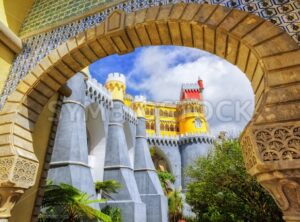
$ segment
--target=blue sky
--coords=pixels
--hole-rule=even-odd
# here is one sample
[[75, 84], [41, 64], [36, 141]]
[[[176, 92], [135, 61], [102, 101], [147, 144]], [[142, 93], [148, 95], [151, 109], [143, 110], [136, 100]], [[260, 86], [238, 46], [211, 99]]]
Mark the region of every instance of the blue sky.
[[[131, 53], [123, 55], [114, 55], [101, 59], [90, 65], [90, 72], [93, 78], [97, 79], [101, 83], [105, 83], [108, 74], [112, 72], [118, 72], [123, 73], [126, 77], [127, 92], [133, 95], [137, 95], [141, 94], [146, 96], [148, 100], [160, 102], [178, 100], [181, 86], [182, 83], [195, 83], [199, 77], [203, 79], [205, 87], [203, 94], [205, 101], [209, 102], [208, 110], [214, 110], [207, 115], [211, 115], [208, 119], [213, 134], [216, 135], [221, 131], [227, 131], [233, 135], [237, 135], [244, 127], [251, 117], [253, 110], [253, 103], [254, 97], [250, 83], [244, 74], [236, 67], [224, 60], [207, 52], [196, 49], [184, 47], [166, 46], [153, 46], [139, 48]], [[241, 108], [247, 112], [240, 114]]]

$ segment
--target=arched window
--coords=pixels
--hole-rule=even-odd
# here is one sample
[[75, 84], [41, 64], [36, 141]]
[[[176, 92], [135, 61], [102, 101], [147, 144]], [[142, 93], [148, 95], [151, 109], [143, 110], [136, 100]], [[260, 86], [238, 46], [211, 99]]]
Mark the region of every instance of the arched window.
[[168, 111], [166, 109], [164, 112], [164, 116], [167, 117], [168, 117]]
[[172, 124], [171, 123], [170, 130], [171, 131], [173, 132], [174, 130], [174, 125]]
[[166, 123], [166, 129], [164, 130], [169, 131], [170, 131], [169, 125], [170, 124]]
[[148, 121], [146, 123], [146, 129], [150, 129], [150, 125]]
[[154, 122], [151, 122], [151, 130], [154, 130]]
[[163, 131], [165, 130], [164, 124], [162, 123], [160, 123], [160, 130]]
[[160, 110], [159, 112], [160, 116], [163, 116], [163, 110]]
[[146, 115], [149, 115], [150, 114], [149, 109], [150, 108], [146, 108]]

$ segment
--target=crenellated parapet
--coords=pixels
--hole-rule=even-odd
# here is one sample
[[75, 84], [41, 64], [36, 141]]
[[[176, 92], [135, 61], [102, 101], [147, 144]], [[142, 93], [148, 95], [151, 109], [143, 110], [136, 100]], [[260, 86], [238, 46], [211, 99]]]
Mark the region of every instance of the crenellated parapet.
[[129, 95], [130, 94], [125, 94], [124, 97], [124, 104], [129, 107], [130, 107], [133, 101], [133, 96]]
[[123, 74], [119, 73], [115, 72], [117, 73], [111, 73], [109, 74], [105, 84], [105, 86], [107, 89], [111, 94], [113, 100], [116, 100], [124, 102], [124, 98], [126, 87], [126, 82], [125, 77]]
[[185, 135], [180, 135], [179, 138], [179, 145], [189, 144], [193, 143], [195, 144], [200, 143], [213, 144], [215, 138], [208, 134], [187, 134]]
[[145, 118], [146, 99], [146, 98], [147, 97], [139, 95], [141, 96], [135, 96], [134, 100], [131, 106], [132, 108], [135, 112], [137, 116], [138, 117]]
[[158, 146], [162, 145], [171, 146], [177, 147], [179, 143], [179, 137], [177, 136], [152, 136], [148, 135], [147, 138], [148, 144], [151, 146]]
[[86, 81], [87, 88], [86, 86], [86, 96], [88, 97], [88, 101], [89, 103], [93, 103], [95, 102], [107, 109], [112, 108], [112, 97], [109, 91], [101, 84], [95, 79], [90, 79]]
[[129, 121], [128, 122], [136, 125], [137, 123], [137, 116], [135, 112], [130, 107], [124, 106], [123, 107], [123, 117], [125, 121]]
[[157, 145], [163, 145], [178, 146], [187, 144], [191, 144], [191, 143], [195, 144], [199, 143], [199, 144], [203, 143], [208, 144], [213, 144], [214, 140], [214, 137], [213, 137], [208, 134], [185, 134], [187, 135], [171, 136], [157, 136], [147, 135], [147, 140], [149, 144], [154, 146]]

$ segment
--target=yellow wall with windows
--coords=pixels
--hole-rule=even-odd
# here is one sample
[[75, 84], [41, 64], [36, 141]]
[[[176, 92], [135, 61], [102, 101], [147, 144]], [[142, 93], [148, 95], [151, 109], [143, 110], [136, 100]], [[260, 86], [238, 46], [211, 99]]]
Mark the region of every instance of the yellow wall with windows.
[[[185, 134], [193, 134], [208, 133], [209, 129], [208, 124], [204, 115], [202, 112], [202, 108], [197, 104], [193, 106], [193, 111], [179, 115], [179, 109], [183, 109], [188, 110], [186, 106], [180, 106], [165, 104], [148, 102], [145, 109], [146, 116], [145, 117], [147, 121], [146, 128], [147, 134], [151, 136], [152, 135], [156, 135], [158, 134], [162, 136], [173, 136]], [[160, 126], [159, 133], [155, 126], [155, 121], [157, 121], [157, 117]], [[200, 127], [198, 127], [196, 123], [195, 125], [195, 121], [200, 121]], [[155, 108], [160, 115], [155, 116]], [[152, 123], [154, 123], [154, 130], [151, 126]]]
[[52, 118], [55, 112], [55, 107], [52, 106], [53, 102], [57, 101], [57, 94], [50, 99], [48, 103], [44, 108], [38, 119], [33, 133], [34, 149], [35, 154], [40, 162], [37, 177], [37, 181], [34, 186], [29, 189], [22, 195], [20, 200], [16, 204], [12, 211], [12, 216], [9, 220], [9, 222], [30, 222], [32, 213], [34, 206], [39, 184], [39, 180], [42, 172], [45, 155], [47, 151], [48, 143], [49, 136], [51, 131], [52, 123], [49, 119]]

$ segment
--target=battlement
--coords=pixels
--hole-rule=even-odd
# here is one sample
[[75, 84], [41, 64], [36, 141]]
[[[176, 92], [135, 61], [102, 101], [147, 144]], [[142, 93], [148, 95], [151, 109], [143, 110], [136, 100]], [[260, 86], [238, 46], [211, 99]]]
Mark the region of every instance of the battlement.
[[182, 90], [191, 91], [196, 90], [194, 91], [199, 91], [200, 93], [200, 89], [198, 84], [194, 83], [184, 83], [186, 84], [182, 84]]
[[174, 136], [164, 136], [158, 135], [160, 136], [154, 135], [147, 135], [147, 140], [149, 145], [166, 145], [175, 146], [187, 144], [192, 143], [200, 143], [213, 144], [215, 138], [208, 134], [184, 134], [186, 135]]
[[107, 108], [111, 108], [112, 106], [112, 98], [110, 92], [101, 84], [95, 79], [94, 80], [93, 78], [86, 81], [87, 86], [86, 89], [86, 95], [89, 99], [89, 102], [96, 102], [106, 107]]
[[136, 96], [134, 98], [134, 102], [140, 102], [145, 103], [146, 101], [146, 97], [141, 95]]
[[129, 122], [133, 124], [136, 124], [137, 122], [137, 116], [135, 112], [130, 108], [126, 106], [123, 106], [123, 112], [124, 120]]
[[127, 94], [125, 94], [124, 97], [124, 99], [129, 101], [133, 101], [133, 97], [131, 95]]
[[106, 83], [113, 81], [123, 82], [121, 83], [126, 84], [126, 79], [124, 75], [121, 73], [116, 72], [108, 74], [108, 79], [107, 77]]

